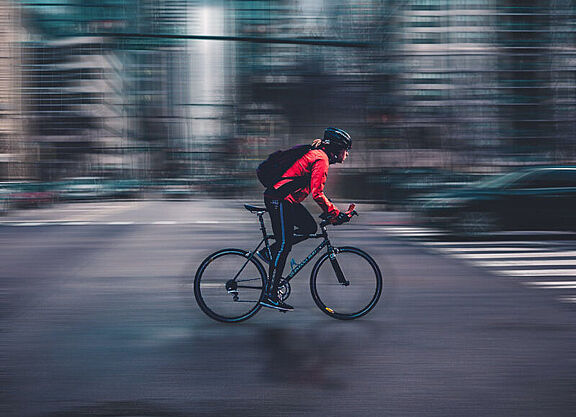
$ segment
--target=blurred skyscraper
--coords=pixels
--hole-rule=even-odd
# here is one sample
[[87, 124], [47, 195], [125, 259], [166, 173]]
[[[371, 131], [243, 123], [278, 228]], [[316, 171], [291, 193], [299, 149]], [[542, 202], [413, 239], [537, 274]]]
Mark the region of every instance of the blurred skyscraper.
[[400, 29], [403, 34], [397, 48], [399, 58], [404, 70], [397, 92], [402, 96], [402, 116], [406, 134], [405, 139], [410, 146], [448, 150], [450, 162], [462, 166], [504, 165], [534, 162], [554, 162], [565, 150], [574, 149], [573, 125], [568, 114], [574, 114], [573, 100], [567, 100], [567, 92], [573, 89], [574, 79], [569, 75], [574, 51], [573, 43], [574, 29], [569, 27], [575, 13], [573, 1], [527, 0], [520, 2], [508, 0], [410, 0], [405, 8]]
[[0, 143], [0, 179], [9, 179], [26, 178], [30, 167], [27, 163], [29, 154], [24, 141], [26, 133], [22, 117], [22, 90], [20, 82], [20, 69], [21, 65], [20, 42], [24, 34], [21, 24], [20, 9], [10, 1], [3, 1], [0, 5]]

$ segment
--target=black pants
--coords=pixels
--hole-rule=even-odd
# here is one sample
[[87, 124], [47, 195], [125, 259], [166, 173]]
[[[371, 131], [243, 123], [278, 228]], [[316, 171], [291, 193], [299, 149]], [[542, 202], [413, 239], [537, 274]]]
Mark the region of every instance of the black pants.
[[278, 285], [282, 277], [287, 258], [293, 245], [305, 240], [305, 236], [294, 237], [294, 233], [305, 235], [316, 233], [317, 229], [317, 225], [315, 220], [310, 213], [302, 204], [296, 203], [291, 203], [283, 199], [277, 199], [265, 196], [264, 201], [269, 213], [276, 242], [271, 246], [272, 252], [272, 259], [270, 265], [269, 276], [274, 278], [269, 281], [267, 292], [268, 294], [274, 296], [277, 294]]

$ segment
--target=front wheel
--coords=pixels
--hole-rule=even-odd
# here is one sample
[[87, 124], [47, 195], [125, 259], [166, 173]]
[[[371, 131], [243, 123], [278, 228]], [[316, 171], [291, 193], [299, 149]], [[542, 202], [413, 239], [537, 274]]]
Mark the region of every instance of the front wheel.
[[345, 320], [355, 319], [365, 315], [373, 309], [381, 296], [383, 283], [380, 269], [372, 257], [360, 249], [352, 247], [337, 248], [333, 259], [330, 259], [330, 254], [326, 253], [316, 263], [311, 274], [310, 287], [313, 298], [317, 306], [326, 314], [336, 319]]
[[266, 281], [266, 273], [261, 263], [244, 250], [236, 249], [222, 249], [209, 256], [202, 262], [197, 271], [194, 282], [194, 292], [197, 303], [203, 312], [213, 319], [224, 322], [238, 322], [248, 319], [258, 312], [262, 308], [259, 304]]

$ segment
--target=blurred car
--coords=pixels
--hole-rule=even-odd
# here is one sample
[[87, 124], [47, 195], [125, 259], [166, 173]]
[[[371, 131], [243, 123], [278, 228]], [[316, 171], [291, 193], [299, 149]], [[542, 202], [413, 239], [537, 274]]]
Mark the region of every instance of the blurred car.
[[105, 198], [109, 198], [113, 195], [109, 187], [104, 183], [104, 179], [99, 177], [76, 177], [62, 180], [59, 184], [60, 190], [60, 199], [68, 201], [80, 201], [104, 199]]
[[23, 208], [38, 207], [51, 204], [57, 201], [59, 196], [55, 187], [52, 183], [34, 182], [4, 182], [0, 183], [0, 210], [5, 212], [10, 209], [19, 208]]
[[11, 195], [11, 206], [18, 208], [38, 207], [55, 203], [59, 197], [58, 193], [53, 184], [49, 183], [35, 182], [31, 182], [27, 183], [21, 183]]
[[145, 188], [145, 184], [142, 180], [134, 179], [110, 179], [102, 182], [105, 188], [105, 194], [111, 198], [118, 199], [133, 199], [138, 197], [142, 192]]
[[446, 227], [463, 234], [472, 235], [505, 230], [551, 230], [576, 231], [576, 167], [544, 167], [524, 169], [477, 182], [463, 188], [429, 195], [420, 206], [418, 212], [421, 218], [427, 223]]

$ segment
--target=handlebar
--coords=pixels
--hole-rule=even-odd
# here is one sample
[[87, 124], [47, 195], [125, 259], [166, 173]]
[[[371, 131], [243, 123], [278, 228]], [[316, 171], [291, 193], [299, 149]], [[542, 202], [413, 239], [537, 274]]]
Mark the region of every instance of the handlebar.
[[[345, 213], [348, 217], [350, 219], [354, 216], [358, 216], [358, 214], [355, 209], [356, 205], [353, 203], [349, 205], [348, 209]], [[327, 218], [327, 216], [324, 212], [320, 217], [324, 220], [320, 223], [320, 227], [324, 227], [330, 224], [332, 224], [336, 225], [333, 221], [334, 218]]]

